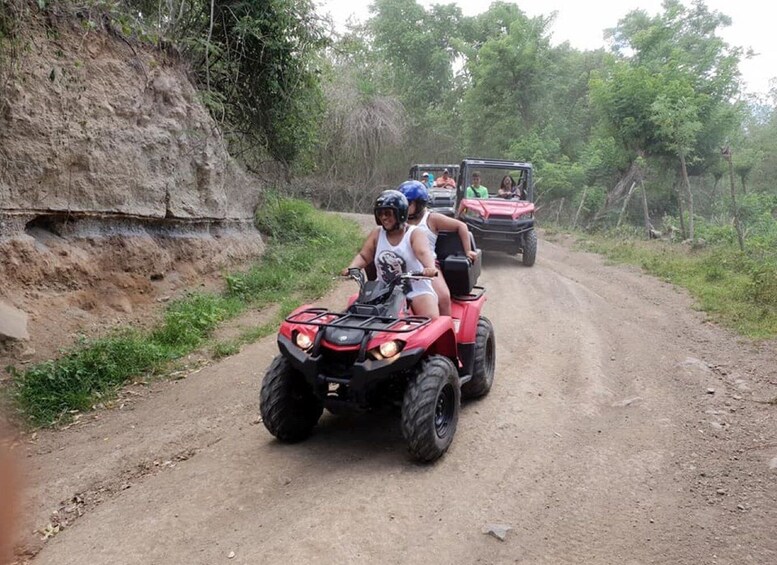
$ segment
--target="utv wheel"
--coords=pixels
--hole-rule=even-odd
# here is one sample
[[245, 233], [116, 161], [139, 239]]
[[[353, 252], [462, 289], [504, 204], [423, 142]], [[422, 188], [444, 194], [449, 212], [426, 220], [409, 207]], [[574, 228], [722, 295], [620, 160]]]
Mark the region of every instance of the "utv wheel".
[[414, 379], [410, 381], [405, 392], [402, 408], [402, 433], [408, 444], [409, 451], [414, 458], [423, 462], [431, 462], [442, 456], [449, 448], [456, 430], [460, 406], [460, 395], [459, 378], [455, 367], [448, 357], [436, 355], [424, 360], [421, 369]]
[[297, 442], [307, 438], [323, 412], [323, 404], [310, 389], [301, 373], [294, 369], [285, 357], [277, 355], [263, 378], [260, 396], [260, 410], [264, 425], [272, 435], [285, 442]]
[[536, 232], [533, 228], [532, 230], [524, 234], [523, 250], [522, 255], [522, 261], [525, 266], [529, 267], [534, 265], [536, 259], [538, 238]]
[[495, 369], [495, 337], [492, 323], [485, 317], [481, 316], [478, 322], [475, 345], [473, 374], [471, 380], [461, 386], [462, 397], [467, 399], [485, 396], [490, 390], [494, 379]]

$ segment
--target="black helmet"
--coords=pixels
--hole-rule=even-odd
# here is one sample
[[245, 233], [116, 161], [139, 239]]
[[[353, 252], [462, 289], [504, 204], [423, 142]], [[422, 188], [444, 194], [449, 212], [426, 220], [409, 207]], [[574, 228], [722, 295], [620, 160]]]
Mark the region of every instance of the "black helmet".
[[390, 209], [394, 211], [397, 222], [395, 229], [399, 229], [403, 228], [407, 220], [409, 204], [406, 197], [400, 192], [396, 190], [384, 190], [377, 198], [374, 205], [374, 214], [377, 225], [382, 225], [378, 216], [378, 211], [384, 209]]

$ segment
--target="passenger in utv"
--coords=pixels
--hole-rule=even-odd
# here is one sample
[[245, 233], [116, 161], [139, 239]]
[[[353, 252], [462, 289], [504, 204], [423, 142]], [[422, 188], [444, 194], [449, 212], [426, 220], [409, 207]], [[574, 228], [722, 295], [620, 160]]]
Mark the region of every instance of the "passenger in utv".
[[[477, 252], [472, 249], [469, 231], [466, 225], [462, 222], [439, 213], [428, 211], [426, 207], [429, 199], [427, 190], [422, 183], [415, 181], [406, 181], [398, 187], [399, 192], [405, 195], [409, 203], [408, 224], [416, 225], [426, 233], [431, 249], [435, 249], [437, 238], [440, 231], [456, 231], [460, 237], [463, 248], [469, 260], [473, 262], [477, 259]], [[447, 316], [451, 315], [451, 297], [450, 292], [440, 271], [431, 283], [439, 299], [439, 305], [440, 315]]]
[[467, 186], [465, 197], [468, 198], [473, 198], [488, 199], [489, 197], [488, 189], [484, 186], [480, 184], [481, 176], [479, 172], [475, 171], [472, 175], [472, 183], [468, 188]]
[[[365, 241], [361, 250], [342, 273], [345, 277], [351, 268], [361, 269], [374, 262], [378, 277], [388, 284], [399, 274], [409, 272], [422, 272], [424, 276], [436, 278], [438, 273], [434, 261], [434, 253], [430, 248], [427, 236], [415, 227], [407, 225], [408, 211], [408, 201], [401, 192], [394, 190], [386, 190], [379, 195], [374, 204], [374, 214], [376, 222], [380, 227], [372, 231]], [[430, 280], [413, 280], [408, 296], [413, 314], [433, 318], [439, 317], [438, 300]], [[422, 185], [419, 181], [411, 181]]]
[[449, 170], [446, 167], [443, 171], [442, 176], [437, 178], [434, 183], [436, 187], [441, 188], [456, 188], [456, 180], [450, 176]]
[[512, 176], [508, 175], [505, 175], [502, 180], [499, 187], [498, 192], [498, 197], [509, 198], [518, 196], [518, 193], [516, 183]]

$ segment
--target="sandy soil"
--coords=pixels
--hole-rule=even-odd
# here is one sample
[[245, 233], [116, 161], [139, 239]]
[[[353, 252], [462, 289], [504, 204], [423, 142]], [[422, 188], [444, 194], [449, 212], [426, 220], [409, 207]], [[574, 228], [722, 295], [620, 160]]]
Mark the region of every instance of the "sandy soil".
[[[494, 386], [487, 398], [464, 405], [453, 447], [436, 465], [419, 466], [408, 459], [395, 416], [323, 417], [313, 437], [302, 444], [282, 445], [272, 438], [257, 417], [260, 379], [277, 350], [273, 336], [256, 343], [234, 356], [173, 381], [127, 388], [116, 408], [87, 415], [67, 430], [38, 432], [17, 449], [26, 453], [27, 506], [21, 531], [22, 560], [43, 564], [122, 563], [150, 564], [271, 563], [613, 563], [617, 564], [777, 563], [777, 406], [766, 403], [777, 396], [777, 344], [745, 341], [705, 320], [685, 293], [630, 268], [606, 265], [599, 256], [573, 251], [567, 239], [541, 240], [536, 266], [525, 269], [513, 256], [486, 254], [481, 281], [490, 297], [484, 312], [494, 323], [497, 341], [497, 372]], [[353, 288], [345, 282], [320, 303], [339, 308]], [[492, 523], [509, 526], [504, 542], [482, 532]]]

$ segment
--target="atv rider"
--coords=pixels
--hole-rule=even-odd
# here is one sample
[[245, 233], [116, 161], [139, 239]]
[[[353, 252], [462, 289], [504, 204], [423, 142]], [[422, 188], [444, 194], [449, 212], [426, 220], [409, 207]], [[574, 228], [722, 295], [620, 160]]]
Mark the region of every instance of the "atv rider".
[[[456, 231], [460, 237], [463, 248], [469, 260], [473, 262], [477, 259], [477, 252], [472, 249], [469, 231], [466, 225], [462, 222], [439, 213], [433, 212], [426, 209], [429, 198], [427, 189], [421, 182], [412, 180], [401, 184], [397, 190], [405, 195], [409, 203], [408, 218], [408, 223], [422, 229], [428, 238], [431, 249], [434, 251], [439, 231]], [[447, 316], [451, 315], [451, 294], [440, 271], [432, 281], [432, 285], [439, 299], [439, 309], [441, 315]]]
[[[421, 230], [407, 224], [409, 203], [402, 193], [395, 190], [386, 190], [379, 195], [374, 204], [374, 214], [376, 222], [381, 227], [372, 231], [365, 241], [361, 250], [354, 258], [348, 268], [342, 270], [344, 277], [351, 268], [363, 269], [373, 261], [379, 278], [388, 284], [396, 276], [404, 272], [422, 272], [423, 276], [436, 278], [437, 272], [434, 261], [434, 253], [429, 247], [429, 240]], [[412, 280], [411, 289], [407, 296], [415, 315], [429, 317], [433, 319], [439, 316], [438, 300], [430, 280]], [[422, 186], [421, 182], [413, 181]]]

